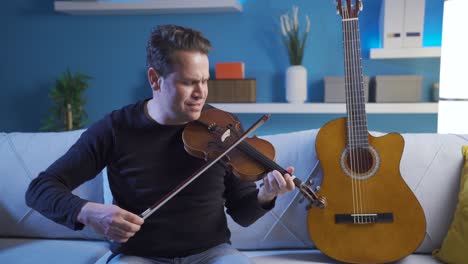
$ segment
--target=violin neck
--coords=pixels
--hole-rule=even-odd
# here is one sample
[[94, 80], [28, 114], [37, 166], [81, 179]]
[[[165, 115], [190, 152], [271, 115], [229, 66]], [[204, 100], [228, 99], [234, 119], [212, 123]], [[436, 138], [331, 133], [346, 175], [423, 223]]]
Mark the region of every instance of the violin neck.
[[[271, 171], [276, 170], [280, 172], [283, 175], [289, 172], [274, 161], [267, 157], [262, 153], [248, 143], [247, 142], [243, 142], [239, 144], [237, 148], [257, 161], [263, 165], [267, 170]], [[293, 181], [296, 187], [300, 188], [303, 182], [299, 179], [296, 176], [293, 180]]]

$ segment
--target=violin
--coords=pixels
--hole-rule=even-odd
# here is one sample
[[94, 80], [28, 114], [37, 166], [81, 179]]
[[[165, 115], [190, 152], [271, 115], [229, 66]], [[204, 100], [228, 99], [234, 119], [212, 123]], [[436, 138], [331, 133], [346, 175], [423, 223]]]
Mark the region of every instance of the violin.
[[[230, 113], [214, 108], [203, 111], [199, 119], [188, 124], [184, 129], [182, 136], [185, 149], [192, 156], [209, 161], [216, 157], [234, 142], [243, 134], [241, 123]], [[262, 179], [266, 172], [274, 170], [278, 171], [283, 175], [289, 173], [274, 161], [275, 155], [275, 149], [271, 143], [263, 139], [254, 136], [246, 139], [239, 143], [230, 151], [224, 156], [224, 160], [231, 169], [234, 175], [245, 181], [256, 181]], [[313, 205], [323, 209], [326, 205], [326, 198], [317, 196], [311, 188], [295, 176], [293, 182], [303, 196]]]
[[144, 219], [146, 219], [165, 204], [186, 187], [192, 182], [203, 174], [203, 173], [217, 162], [223, 158], [232, 150], [238, 145], [242, 143], [249, 135], [259, 127], [269, 118], [266, 114], [258, 120], [240, 136], [237, 138], [219, 154], [201, 167], [194, 173], [183, 181], [176, 187], [170, 191], [163, 197], [157, 201], [150, 207], [139, 215]]

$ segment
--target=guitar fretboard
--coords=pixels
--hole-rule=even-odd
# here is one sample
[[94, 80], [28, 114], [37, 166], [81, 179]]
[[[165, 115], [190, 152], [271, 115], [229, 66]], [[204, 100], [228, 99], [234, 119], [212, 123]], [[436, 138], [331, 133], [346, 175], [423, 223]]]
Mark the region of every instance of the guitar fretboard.
[[347, 114], [347, 129], [348, 143], [351, 148], [368, 147], [369, 143], [368, 138], [368, 132], [367, 119], [365, 107], [365, 101], [363, 76], [362, 71], [360, 38], [359, 25], [359, 21], [357, 17], [347, 17], [345, 12], [342, 20], [343, 32], [345, 80], [345, 91]]

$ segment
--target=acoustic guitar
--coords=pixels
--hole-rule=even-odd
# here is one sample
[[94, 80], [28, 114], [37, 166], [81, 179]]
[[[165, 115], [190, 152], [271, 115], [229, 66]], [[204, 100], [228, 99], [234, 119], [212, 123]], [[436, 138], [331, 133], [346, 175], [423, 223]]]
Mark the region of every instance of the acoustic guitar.
[[328, 199], [328, 206], [324, 209], [311, 208], [308, 213], [308, 229], [310, 237], [319, 250], [334, 259], [349, 263], [386, 263], [401, 259], [415, 251], [424, 239], [426, 227], [425, 215], [419, 202], [401, 176], [399, 168], [404, 146], [403, 136], [394, 132], [381, 137], [369, 135], [365, 108], [358, 15], [362, 8], [362, 0], [336, 0], [337, 10], [342, 18], [344, 53], [346, 109], [347, 116], [329, 122], [320, 129], [316, 139], [316, 151], [323, 170], [323, 178], [319, 193]]

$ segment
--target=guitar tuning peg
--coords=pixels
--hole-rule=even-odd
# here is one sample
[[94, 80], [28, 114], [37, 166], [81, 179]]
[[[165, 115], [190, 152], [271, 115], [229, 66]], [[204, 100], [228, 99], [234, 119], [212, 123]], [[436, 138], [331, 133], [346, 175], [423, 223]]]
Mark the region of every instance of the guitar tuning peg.
[[311, 187], [314, 183], [314, 180], [313, 179], [309, 179], [311, 180], [308, 180], [308, 183]]

